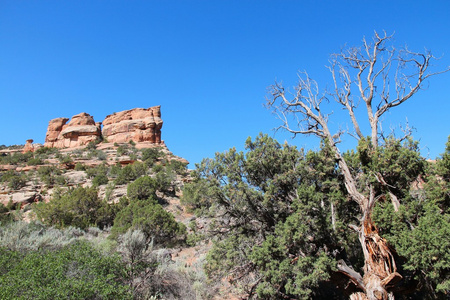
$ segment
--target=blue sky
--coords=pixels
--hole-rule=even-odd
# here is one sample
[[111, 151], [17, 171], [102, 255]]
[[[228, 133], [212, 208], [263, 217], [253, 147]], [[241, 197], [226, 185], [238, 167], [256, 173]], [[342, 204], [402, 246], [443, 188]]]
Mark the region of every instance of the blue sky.
[[[235, 146], [241, 150], [247, 137], [255, 137], [260, 132], [269, 133], [281, 142], [285, 140], [300, 147], [317, 150], [319, 144], [316, 138], [298, 137], [293, 141], [287, 133], [272, 131], [280, 122], [263, 106], [268, 86], [281, 79], [286, 85], [295, 84], [297, 71], [306, 70], [323, 88], [330, 79], [326, 66], [330, 55], [346, 45], [359, 46], [364, 35], [369, 39], [375, 30], [395, 33], [395, 44], [400, 47], [406, 44], [413, 50], [422, 51], [425, 47], [441, 58], [435, 67], [442, 69], [450, 65], [450, 1], [249, 1], [245, 0], [203, 1], [10, 1], [0, 0], [0, 145], [23, 144], [27, 138], [43, 144], [49, 119], [60, 117], [70, 117], [81, 112], [92, 114], [96, 121], [102, 121], [108, 114], [137, 107], [162, 106], [163, 131], [162, 136], [170, 150], [194, 163]], [[450, 110], [450, 72], [431, 79], [426, 89], [385, 117], [383, 128], [395, 127], [408, 121], [415, 128], [414, 137], [420, 141], [423, 155], [433, 158], [443, 152], [450, 130], [448, 114]], [[352, 147], [352, 137], [346, 137], [345, 147]], [[336, 124], [343, 125], [348, 120], [332, 119]]]

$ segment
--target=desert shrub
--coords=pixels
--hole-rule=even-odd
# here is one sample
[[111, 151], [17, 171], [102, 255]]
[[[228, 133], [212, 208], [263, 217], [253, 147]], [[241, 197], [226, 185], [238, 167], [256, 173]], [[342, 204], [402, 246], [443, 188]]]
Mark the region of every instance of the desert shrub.
[[133, 299], [128, 287], [122, 283], [122, 274], [123, 266], [118, 256], [104, 256], [87, 242], [81, 241], [56, 251], [33, 251], [22, 255], [18, 252], [0, 248], [0, 298], [5, 299]]
[[60, 163], [65, 164], [69, 164], [73, 162], [73, 161], [72, 157], [68, 154], [66, 155], [58, 155], [58, 161], [59, 159]]
[[148, 166], [144, 163], [137, 161], [132, 164], [131, 165], [134, 175], [135, 173], [136, 178], [142, 176], [146, 175], [148, 168]]
[[0, 203], [0, 214], [7, 213], [9, 210], [3, 203]]
[[94, 186], [98, 186], [106, 184], [110, 181], [109, 180], [107, 176], [103, 174], [100, 174], [93, 178], [92, 183]]
[[92, 158], [96, 158], [103, 161], [107, 159], [107, 156], [105, 152], [101, 150], [93, 149], [91, 149], [87, 154], [87, 158], [92, 159]]
[[155, 161], [156, 161], [163, 156], [163, 152], [162, 152], [157, 148], [146, 148], [142, 150], [142, 160], [146, 162], [149, 165], [153, 165]]
[[0, 156], [0, 164], [9, 164], [13, 165], [26, 164], [32, 157], [33, 159], [33, 153], [31, 152], [24, 153], [18, 152], [13, 154], [2, 156]]
[[114, 224], [111, 230], [112, 236], [114, 238], [130, 229], [139, 229], [143, 231], [146, 236], [147, 241], [153, 239], [155, 243], [162, 243], [167, 244], [175, 241], [185, 235], [186, 231], [186, 227], [182, 224], [177, 222], [172, 214], [164, 210], [164, 208], [154, 200], [149, 199], [147, 200], [143, 200], [133, 201], [126, 207], [119, 212], [114, 220]]
[[160, 164], [155, 164], [154, 166], [153, 164], [152, 171], [155, 173], [157, 173], [163, 170], [165, 168]]
[[7, 224], [13, 221], [14, 220], [14, 216], [10, 213], [10, 209], [6, 206], [4, 204], [0, 203], [0, 224], [2, 225]]
[[78, 231], [71, 228], [60, 230], [53, 227], [47, 227], [40, 223], [36, 222], [32, 222], [28, 223], [23, 221], [16, 221], [0, 227], [0, 246], [9, 250], [22, 252], [22, 253], [30, 251], [45, 250], [56, 250], [73, 243], [83, 232], [78, 230]]
[[13, 190], [18, 190], [26, 185], [26, 181], [25, 176], [21, 175], [14, 175], [16, 176], [12, 176], [9, 180], [8, 187]]
[[36, 165], [40, 165], [44, 164], [43, 160], [39, 157], [33, 157], [35, 158], [30, 158], [27, 163], [27, 165], [32, 166]]
[[[61, 171], [57, 168], [53, 166], [41, 166], [37, 171], [39, 178], [48, 186], [52, 186], [55, 184], [57, 180], [57, 176], [61, 175]], [[58, 180], [61, 181], [61, 179]]]
[[86, 149], [89, 150], [96, 150], [98, 142], [92, 141], [91, 141], [86, 145]]
[[86, 172], [87, 176], [92, 179], [100, 175], [107, 175], [108, 171], [108, 167], [104, 164], [99, 165], [94, 167], [88, 168], [87, 167]]
[[84, 152], [84, 150], [82, 149], [74, 149], [71, 153], [72, 157], [79, 158], [83, 158]]
[[18, 190], [26, 185], [26, 181], [27, 179], [25, 175], [17, 172], [13, 170], [9, 170], [0, 174], [0, 182], [6, 182], [8, 183], [8, 187], [12, 190]]
[[115, 179], [115, 183], [119, 185], [123, 184], [127, 184], [127, 183], [136, 179], [136, 175], [135, 175], [131, 166], [132, 165], [128, 165], [120, 169], [119, 173], [117, 174], [117, 178]]
[[60, 227], [75, 226], [83, 229], [93, 225], [97, 225], [98, 210], [105, 204], [98, 198], [98, 190], [94, 187], [86, 188], [80, 187], [72, 188], [64, 192], [59, 190], [55, 192], [51, 201], [47, 203], [38, 203], [35, 208], [38, 218], [46, 224]]
[[83, 164], [78, 162], [75, 166], [74, 169], [77, 171], [84, 171], [86, 170], [86, 166]]
[[153, 247], [153, 243], [148, 243], [145, 234], [139, 229], [130, 229], [118, 238], [119, 239], [117, 250], [121, 255], [123, 261], [127, 267], [126, 271], [129, 279], [129, 284], [137, 294], [143, 294], [142, 284], [142, 281], [147, 281], [150, 274], [154, 272], [157, 264], [154, 256], [151, 255], [151, 251]]
[[133, 182], [128, 185], [127, 188], [127, 196], [132, 200], [145, 200], [150, 198], [155, 199], [156, 199], [156, 186], [157, 184], [155, 179], [148, 176], [144, 176], [137, 179]]
[[177, 174], [182, 175], [186, 175], [187, 171], [187, 164], [179, 161], [177, 160], [172, 159], [168, 164], [167, 168], [173, 171]]
[[47, 157], [52, 154], [57, 154], [59, 153], [59, 149], [56, 148], [42, 147], [38, 149], [37, 149], [34, 153], [38, 155], [44, 155], [42, 156]]
[[146, 172], [145, 165], [139, 162], [135, 162], [134, 164], [130, 164], [120, 169], [120, 171], [117, 176], [115, 183], [119, 185], [128, 183], [134, 180], [143, 175], [145, 175]]
[[120, 173], [122, 168], [120, 164], [121, 163], [118, 163], [114, 165], [109, 168], [108, 176], [109, 175], [111, 177], [116, 178]]
[[54, 182], [56, 185], [63, 186], [67, 184], [67, 179], [62, 175], [58, 175], [54, 177]]
[[176, 174], [174, 172], [167, 168], [163, 168], [155, 174], [155, 178], [156, 186], [157, 190], [166, 193], [171, 191], [174, 192], [174, 185], [173, 183], [176, 178]]
[[119, 145], [116, 151], [117, 151], [116, 153], [118, 157], [120, 156], [127, 155], [129, 152], [129, 148], [127, 144], [121, 144], [123, 145]]
[[133, 290], [136, 299], [198, 299], [193, 288], [194, 284], [195, 276], [186, 269], [182, 269], [171, 261], [169, 253], [166, 249], [154, 250], [153, 243], [148, 243], [145, 233], [138, 229], [134, 230], [130, 229], [123, 235], [119, 237], [119, 241], [117, 249], [127, 267], [129, 283]]
[[8, 182], [11, 177], [16, 175], [16, 172], [13, 170], [6, 170], [8, 171], [0, 172], [0, 182]]
[[209, 183], [208, 181], [201, 178], [197, 178], [192, 182], [187, 183], [182, 187], [183, 192], [180, 201], [187, 209], [190, 212], [194, 212], [199, 215], [206, 213], [209, 208], [212, 204], [213, 187]]

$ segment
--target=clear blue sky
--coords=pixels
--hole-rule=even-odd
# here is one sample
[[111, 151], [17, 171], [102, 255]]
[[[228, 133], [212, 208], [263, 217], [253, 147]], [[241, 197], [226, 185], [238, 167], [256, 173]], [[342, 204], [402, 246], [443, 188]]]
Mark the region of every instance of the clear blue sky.
[[[437, 67], [444, 68], [450, 65], [450, 1], [271, 1], [259, 0], [187, 1], [111, 1], [10, 1], [0, 0], [0, 145], [23, 144], [27, 138], [43, 144], [49, 119], [60, 117], [70, 117], [81, 112], [92, 114], [96, 121], [102, 121], [108, 114], [137, 107], [162, 106], [163, 131], [162, 136], [170, 150], [194, 163], [235, 146], [241, 150], [247, 137], [256, 137], [260, 131], [272, 135], [281, 142], [285, 140], [301, 147], [317, 149], [317, 139], [298, 137], [292, 141], [286, 133], [272, 131], [279, 123], [263, 105], [268, 86], [278, 79], [289, 85], [295, 83], [297, 70], [305, 70], [320, 83], [330, 80], [326, 67], [330, 53], [338, 52], [345, 45], [360, 45], [363, 36], [370, 38], [375, 30], [394, 33], [397, 46], [406, 44], [413, 50], [422, 51], [425, 47], [441, 58]], [[431, 79], [427, 88], [410, 101], [385, 117], [384, 129], [404, 123], [406, 119], [417, 129], [413, 136], [421, 141], [422, 153], [432, 159], [443, 152], [450, 130], [450, 73]]]

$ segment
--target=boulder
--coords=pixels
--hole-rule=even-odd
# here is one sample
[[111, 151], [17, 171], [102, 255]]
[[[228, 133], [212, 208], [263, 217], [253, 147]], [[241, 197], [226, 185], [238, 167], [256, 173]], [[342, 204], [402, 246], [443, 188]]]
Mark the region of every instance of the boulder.
[[142, 108], [137, 108], [108, 115], [102, 123], [103, 127], [102, 131], [103, 137], [112, 143], [123, 143], [131, 141], [138, 142], [149, 142], [157, 144], [161, 144], [161, 130], [163, 123], [161, 117], [160, 106], [155, 106], [146, 109]]
[[58, 148], [71, 148], [85, 145], [92, 141], [97, 141], [101, 139], [101, 123], [96, 123], [91, 115], [84, 113], [80, 113], [80, 114], [73, 116], [70, 122], [66, 124], [69, 119], [65, 118], [59, 118], [51, 120], [49, 123], [44, 146]]

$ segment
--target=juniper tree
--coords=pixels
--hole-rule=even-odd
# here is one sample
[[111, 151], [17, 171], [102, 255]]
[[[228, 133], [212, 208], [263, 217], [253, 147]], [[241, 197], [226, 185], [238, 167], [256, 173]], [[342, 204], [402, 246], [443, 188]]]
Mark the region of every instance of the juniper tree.
[[[398, 271], [393, 252], [384, 238], [380, 236], [379, 231], [372, 219], [372, 213], [376, 204], [383, 199], [390, 199], [395, 211], [399, 210], [402, 199], [396, 194], [397, 182], [392, 182], [377, 169], [371, 169], [368, 174], [364, 168], [356, 176], [352, 171], [347, 160], [338, 147], [343, 131], [332, 132], [328, 122], [332, 116], [326, 113], [325, 103], [333, 99], [347, 112], [353, 128], [352, 135], [362, 142], [367, 138], [370, 142], [366, 145], [369, 157], [384, 145], [381, 121], [387, 112], [409, 100], [422, 89], [427, 79], [442, 72], [430, 72], [430, 66], [435, 58], [430, 52], [420, 53], [411, 51], [407, 48], [397, 49], [390, 45], [392, 36], [375, 32], [372, 42], [364, 39], [361, 47], [351, 47], [331, 56], [331, 64], [329, 68], [333, 81], [333, 89], [321, 91], [316, 81], [310, 78], [306, 72], [299, 74], [299, 81], [291, 94], [281, 83], [275, 83], [271, 88], [267, 103], [281, 119], [282, 123], [280, 127], [295, 135], [304, 134], [312, 134], [323, 140], [329, 148], [338, 166], [346, 190], [351, 200], [359, 206], [359, 221], [355, 224], [348, 224], [358, 235], [364, 259], [364, 266], [362, 274], [345, 264], [337, 264], [338, 269], [347, 275], [358, 287], [360, 291], [352, 295], [350, 299], [394, 299], [392, 290], [398, 280], [402, 278]], [[364, 133], [360, 115], [356, 112], [361, 109], [365, 110], [370, 131], [368, 137]], [[363, 185], [358, 183], [361, 175], [366, 179]]]

